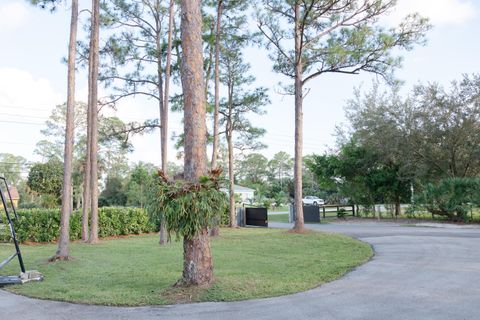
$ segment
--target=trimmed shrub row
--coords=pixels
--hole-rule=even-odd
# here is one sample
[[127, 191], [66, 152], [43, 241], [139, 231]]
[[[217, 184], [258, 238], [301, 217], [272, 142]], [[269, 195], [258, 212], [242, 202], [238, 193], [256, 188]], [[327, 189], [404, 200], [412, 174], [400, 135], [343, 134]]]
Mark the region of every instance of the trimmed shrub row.
[[[99, 235], [101, 238], [113, 236], [137, 234], [154, 232], [158, 230], [157, 226], [149, 221], [148, 213], [145, 210], [137, 208], [121, 208], [105, 207], [99, 209]], [[58, 239], [60, 226], [60, 209], [32, 209], [24, 210], [18, 210], [19, 219], [14, 222], [16, 232], [20, 242], [52, 242]], [[71, 240], [77, 240], [81, 239], [81, 212], [75, 212], [71, 215], [70, 222], [70, 236]], [[8, 225], [4, 224], [5, 230], [0, 233], [0, 241], [10, 241], [10, 236]], [[2, 222], [6, 218], [2, 216]]]

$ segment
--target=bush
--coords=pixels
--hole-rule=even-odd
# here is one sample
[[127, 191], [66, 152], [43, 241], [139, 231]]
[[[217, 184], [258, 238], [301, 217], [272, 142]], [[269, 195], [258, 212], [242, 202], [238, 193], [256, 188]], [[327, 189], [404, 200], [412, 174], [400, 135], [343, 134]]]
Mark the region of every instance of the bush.
[[344, 208], [340, 208], [337, 212], [337, 217], [341, 219], [344, 219], [347, 214], [347, 212]]
[[190, 240], [206, 228], [217, 226], [220, 221], [222, 212], [225, 212], [228, 206], [228, 200], [226, 194], [220, 190], [224, 181], [220, 179], [221, 170], [215, 170], [210, 172], [209, 176], [200, 177], [199, 182], [195, 183], [183, 180], [171, 181], [161, 172], [151, 182], [148, 189], [147, 206], [151, 221], [165, 221], [169, 237], [173, 232], [178, 238], [185, 237]]
[[42, 207], [40, 205], [40, 204], [33, 202], [20, 202], [18, 206], [19, 209], [34, 209]]
[[262, 203], [262, 205], [266, 208], [268, 209], [266, 210], [270, 210], [274, 202], [274, 200], [270, 199], [264, 199]]
[[432, 214], [436, 215], [443, 216], [452, 221], [468, 221], [468, 213], [472, 205], [480, 205], [480, 179], [476, 178], [472, 179], [468, 178], [448, 178], [440, 181], [436, 184], [429, 184], [425, 186], [423, 192], [417, 197], [416, 202]]
[[[158, 227], [150, 222], [146, 211], [138, 208], [113, 208], [108, 207], [99, 209], [99, 236], [104, 237], [146, 233], [158, 231]], [[24, 210], [18, 210], [19, 219], [14, 221], [15, 228], [19, 242], [53, 242], [59, 237], [60, 221], [60, 209], [38, 209]], [[70, 218], [70, 240], [81, 240], [81, 212], [74, 212]], [[10, 235], [7, 224], [6, 226], [8, 232], [4, 232], [0, 233], [0, 241], [10, 241]], [[6, 218], [2, 216], [2, 222]]]

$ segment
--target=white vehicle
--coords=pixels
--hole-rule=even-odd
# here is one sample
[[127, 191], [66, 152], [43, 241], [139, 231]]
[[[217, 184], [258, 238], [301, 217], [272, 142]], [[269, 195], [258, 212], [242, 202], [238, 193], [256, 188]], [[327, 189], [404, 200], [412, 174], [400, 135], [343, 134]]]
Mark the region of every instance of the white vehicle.
[[304, 205], [310, 205], [321, 206], [325, 204], [325, 202], [324, 200], [319, 198], [315, 196], [307, 196], [303, 198], [302, 201]]

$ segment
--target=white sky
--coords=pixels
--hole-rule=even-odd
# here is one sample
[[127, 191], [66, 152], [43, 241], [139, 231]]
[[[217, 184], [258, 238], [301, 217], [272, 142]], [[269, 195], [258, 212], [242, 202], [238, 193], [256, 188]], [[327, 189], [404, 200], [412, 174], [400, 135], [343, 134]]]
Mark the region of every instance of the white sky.
[[[28, 5], [25, 0], [0, 0], [0, 153], [11, 153], [22, 156], [30, 160], [40, 160], [32, 154], [37, 141], [41, 139], [40, 129], [54, 106], [66, 101], [66, 66], [62, 61], [67, 52], [69, 17], [69, 8], [61, 8], [53, 14]], [[435, 27], [428, 33], [428, 44], [404, 54], [404, 67], [396, 73], [404, 81], [407, 89], [419, 82], [436, 82], [446, 84], [466, 73], [480, 72], [480, 18], [480, 0], [399, 0], [398, 9], [385, 19], [395, 22], [407, 13], [416, 11], [430, 18]], [[373, 75], [364, 74], [357, 76], [329, 75], [309, 83], [311, 90], [304, 103], [304, 154], [321, 153], [333, 145], [335, 140], [333, 136], [335, 126], [345, 122], [343, 108], [347, 99], [352, 97], [354, 87], [362, 86], [369, 88]], [[257, 84], [269, 88], [272, 104], [267, 107], [268, 115], [252, 118], [253, 123], [268, 130], [263, 140], [269, 147], [261, 152], [270, 157], [279, 150], [293, 154], [294, 113], [292, 97], [283, 96], [277, 93], [277, 83], [282, 79], [271, 71], [271, 64], [264, 49], [251, 48], [246, 51], [246, 57], [252, 66], [251, 72], [257, 77]], [[120, 105], [117, 115], [126, 121], [154, 118], [158, 115], [158, 109], [154, 102], [146, 99], [133, 99]], [[159, 136], [158, 132], [133, 139], [135, 150], [129, 157], [131, 161], [146, 161], [158, 164], [160, 159]], [[81, 71], [77, 78], [77, 100], [85, 100], [87, 90], [85, 72]], [[182, 130], [181, 117], [177, 114], [171, 116], [170, 129], [178, 133]], [[170, 160], [174, 161], [176, 152], [170, 147]], [[86, 5], [90, 1], [80, 0], [81, 4]]]

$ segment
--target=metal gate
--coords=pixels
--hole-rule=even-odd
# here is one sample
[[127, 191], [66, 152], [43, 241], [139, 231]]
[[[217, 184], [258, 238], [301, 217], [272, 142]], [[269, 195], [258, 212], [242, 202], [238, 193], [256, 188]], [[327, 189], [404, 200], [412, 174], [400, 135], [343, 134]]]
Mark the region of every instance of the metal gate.
[[245, 208], [246, 224], [247, 225], [264, 227], [268, 227], [268, 213], [267, 208]]
[[[303, 210], [304, 220], [305, 223], [319, 223], [320, 221], [320, 209], [318, 206], [308, 205], [307, 206], [303, 206]], [[294, 222], [296, 219], [295, 209], [293, 205], [290, 205], [289, 222]]]

